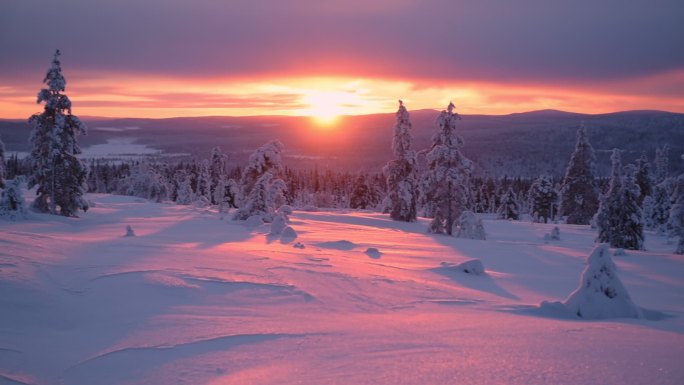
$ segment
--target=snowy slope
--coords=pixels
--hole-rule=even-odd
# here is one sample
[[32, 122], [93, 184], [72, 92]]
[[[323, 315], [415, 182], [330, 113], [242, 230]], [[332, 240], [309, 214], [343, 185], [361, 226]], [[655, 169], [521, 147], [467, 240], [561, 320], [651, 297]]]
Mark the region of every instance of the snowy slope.
[[[645, 250], [614, 258], [621, 279], [636, 304], [646, 309], [650, 319], [620, 319], [593, 321], [547, 317], [535, 306], [544, 300], [563, 301], [577, 286], [596, 233], [584, 226], [560, 225], [561, 241], [543, 241], [554, 225], [486, 220], [487, 241], [459, 239], [425, 234], [426, 222], [398, 223], [381, 214], [352, 212], [296, 212], [289, 218], [298, 238], [282, 240], [269, 234], [269, 225], [253, 228], [221, 218], [215, 211], [146, 202], [136, 198], [105, 195], [89, 195], [95, 206], [79, 219], [33, 214], [29, 220], [14, 222], [0, 221], [0, 384], [555, 384], [676, 384], [684, 382], [684, 262], [661, 237], [649, 236]], [[445, 267], [476, 258], [483, 262], [487, 275], [470, 275]], [[127, 224], [134, 229], [136, 237], [125, 237]]]

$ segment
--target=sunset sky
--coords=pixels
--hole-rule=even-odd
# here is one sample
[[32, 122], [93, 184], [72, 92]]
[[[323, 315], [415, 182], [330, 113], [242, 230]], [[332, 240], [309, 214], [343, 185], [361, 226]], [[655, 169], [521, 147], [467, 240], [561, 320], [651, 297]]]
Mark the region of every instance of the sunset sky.
[[344, 1], [308, 0], [115, 0], [3, 0], [0, 4], [0, 118], [25, 118], [41, 109], [34, 101], [55, 49], [59, 47], [69, 95], [77, 115], [152, 117], [220, 115], [316, 115], [359, 114], [396, 111], [396, 100], [402, 98], [410, 109], [443, 108], [452, 99], [461, 113], [501, 114], [549, 108], [592, 113], [637, 109], [654, 109], [684, 112], [684, 0], [515, 0], [348, 0]]

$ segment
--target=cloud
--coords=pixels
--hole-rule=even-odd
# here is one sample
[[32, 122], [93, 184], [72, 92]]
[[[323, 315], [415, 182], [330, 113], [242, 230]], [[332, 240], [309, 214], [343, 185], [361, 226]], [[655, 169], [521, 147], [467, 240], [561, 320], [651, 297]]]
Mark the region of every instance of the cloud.
[[613, 79], [651, 75], [684, 67], [684, 3], [678, 0], [590, 1], [554, 2], [538, 0], [506, 1], [429, 0], [317, 2], [298, 0], [269, 1], [165, 0], [98, 2], [88, 0], [16, 1], [5, 5], [0, 20], [0, 49], [13, 53], [4, 58], [6, 70], [22, 72], [42, 70], [49, 61], [52, 49], [63, 48], [65, 63], [78, 70], [127, 71], [175, 76], [236, 76], [293, 74], [298, 76], [335, 75], [366, 77], [469, 79], [484, 81], [527, 81]]

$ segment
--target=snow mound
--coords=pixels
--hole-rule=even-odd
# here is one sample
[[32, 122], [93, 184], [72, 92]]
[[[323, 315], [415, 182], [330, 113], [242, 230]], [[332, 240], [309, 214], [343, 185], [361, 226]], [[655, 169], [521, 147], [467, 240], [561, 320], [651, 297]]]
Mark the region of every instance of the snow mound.
[[270, 235], [280, 235], [287, 226], [287, 219], [285, 215], [285, 214], [280, 213], [282, 214], [277, 214], [273, 219], [270, 229]]
[[292, 241], [297, 238], [297, 234], [295, 230], [291, 227], [290, 226], [286, 226], [281, 232], [281, 242], [283, 243], [287, 243]]
[[624, 249], [622, 248], [617, 248], [615, 251], [614, 256], [625, 256], [627, 255]]
[[550, 236], [551, 240], [560, 240], [560, 230], [558, 226], [554, 227], [550, 234]]
[[341, 250], [346, 251], [352, 250], [353, 249], [358, 246], [354, 243], [346, 240], [340, 240], [336, 241], [331, 241], [318, 243], [317, 246], [324, 248]]
[[441, 268], [446, 270], [463, 272], [468, 274], [477, 275], [485, 275], [485, 268], [482, 262], [478, 259], [471, 259], [459, 264], [454, 264], [447, 262], [441, 262]]
[[373, 247], [369, 247], [365, 252], [368, 256], [374, 259], [378, 259], [380, 258], [382, 254], [377, 248]]
[[560, 240], [560, 230], [557, 226], [555, 227], [554, 227], [550, 233], [548, 233], [544, 234], [544, 241], [547, 242], [554, 240]]
[[263, 225], [264, 221], [261, 215], [254, 215], [249, 217], [244, 221], [244, 225], [249, 228], [254, 228]]
[[609, 244], [598, 244], [588, 258], [588, 264], [582, 274], [579, 286], [564, 302], [565, 306], [574, 314], [581, 318], [590, 319], [623, 318], [644, 318], [641, 309], [635, 305], [616, 273], [617, 269], [609, 253]]

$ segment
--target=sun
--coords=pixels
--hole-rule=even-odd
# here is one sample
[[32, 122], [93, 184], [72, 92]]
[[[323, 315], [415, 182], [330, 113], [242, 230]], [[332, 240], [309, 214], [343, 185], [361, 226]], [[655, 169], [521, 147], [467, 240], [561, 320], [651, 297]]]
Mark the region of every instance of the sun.
[[353, 94], [346, 92], [335, 92], [313, 91], [308, 93], [302, 98], [302, 102], [309, 107], [302, 110], [303, 115], [311, 116], [318, 124], [325, 126], [329, 126], [335, 123], [348, 109], [350, 104], [353, 104]]

